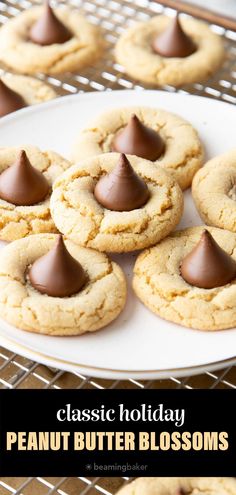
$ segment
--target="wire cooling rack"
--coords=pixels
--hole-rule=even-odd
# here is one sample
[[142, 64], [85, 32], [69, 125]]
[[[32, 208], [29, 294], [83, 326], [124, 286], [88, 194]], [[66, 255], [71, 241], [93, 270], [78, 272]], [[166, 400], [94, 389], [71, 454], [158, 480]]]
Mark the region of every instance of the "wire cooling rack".
[[[37, 75], [40, 79], [44, 79], [61, 95], [72, 94], [77, 92], [140, 88], [144, 86], [132, 80], [126, 75], [122, 67], [113, 61], [112, 50], [115, 42], [124, 29], [137, 21], [145, 21], [151, 16], [163, 12], [171, 15], [174, 11], [156, 2], [145, 0], [71, 0], [63, 3], [70, 4], [80, 9], [92, 23], [98, 24], [103, 28], [108, 44], [108, 49], [105, 57], [94, 66], [84, 70], [79, 74], [67, 74], [62, 77], [46, 77], [41, 74]], [[0, 388], [7, 388], [107, 388], [198, 388], [236, 388], [236, 367], [229, 367], [223, 370], [180, 379], [170, 377], [168, 380], [142, 381], [129, 380], [125, 381], [103, 380], [51, 369], [15, 354], [3, 348], [0, 348]], [[201, 83], [186, 86], [178, 90], [178, 92], [190, 93], [222, 100], [234, 104], [236, 103], [236, 32], [228, 30], [218, 25], [211, 25], [212, 29], [224, 38], [227, 52], [227, 58], [221, 70], [205, 84]], [[42, 1], [16, 0], [8, 0], [4, 2], [0, 0], [0, 23], [4, 24], [10, 18], [16, 15], [22, 10], [27, 9]], [[172, 92], [176, 91], [175, 87], [165, 86], [164, 90]], [[43, 493], [48, 495], [50, 489], [45, 486]], [[58, 3], [51, 0], [52, 6]], [[0, 495], [2, 487], [0, 482]], [[12, 489], [12, 493], [17, 493]]]
[[0, 495], [8, 495], [12, 494], [17, 495], [98, 495], [112, 495], [124, 485], [130, 479], [125, 477], [109, 478], [42, 478], [39, 477], [35, 478], [2, 478], [0, 481]]

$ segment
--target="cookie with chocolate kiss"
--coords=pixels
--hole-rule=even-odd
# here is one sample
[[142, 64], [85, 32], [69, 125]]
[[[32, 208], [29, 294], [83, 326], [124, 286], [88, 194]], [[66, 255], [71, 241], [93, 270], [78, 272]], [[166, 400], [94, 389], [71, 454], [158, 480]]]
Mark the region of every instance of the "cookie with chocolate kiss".
[[99, 180], [95, 186], [94, 195], [98, 202], [107, 209], [117, 211], [130, 211], [144, 206], [150, 197], [150, 193], [146, 184], [135, 172], [126, 156], [121, 154], [118, 162], [112, 172], [106, 175]]
[[116, 135], [113, 141], [112, 146], [112, 150], [118, 152], [138, 156], [142, 158], [154, 161], [158, 159], [164, 151], [165, 147], [165, 143], [161, 137], [157, 132], [143, 124], [134, 113], [130, 119], [126, 127]]
[[58, 235], [58, 238], [53, 248], [45, 255], [35, 261], [29, 271], [29, 278], [33, 287], [41, 293], [54, 297], [68, 297], [79, 292], [85, 284], [87, 280], [87, 275], [79, 262], [70, 255], [64, 243], [62, 235]]
[[153, 39], [152, 44], [152, 49], [158, 54], [164, 57], [173, 57], [184, 58], [189, 56], [194, 53], [197, 49], [196, 45], [192, 39], [184, 31], [180, 23], [178, 15], [177, 15], [173, 20], [171, 20], [170, 24], [165, 31]]
[[68, 41], [72, 38], [72, 34], [70, 30], [61, 22], [55, 14], [53, 10], [50, 6], [49, 1], [46, 1], [45, 4], [43, 14], [33, 26], [30, 31], [29, 36], [30, 40], [34, 43], [38, 44], [42, 46], [46, 46], [54, 44], [60, 44], [64, 43]]
[[19, 154], [15, 163], [1, 173], [0, 178], [0, 198], [17, 206], [32, 206], [44, 200], [49, 191], [49, 185], [46, 179], [42, 173], [31, 165], [26, 153], [23, 149]]
[[2, 117], [8, 114], [23, 108], [27, 106], [27, 104], [21, 95], [11, 89], [1, 80], [0, 81], [0, 117]]
[[193, 286], [206, 289], [211, 289], [225, 285], [232, 281], [236, 276], [236, 261], [218, 245], [208, 230], [204, 230], [201, 236], [200, 240], [190, 253], [183, 259], [180, 269], [181, 275], [186, 282]]

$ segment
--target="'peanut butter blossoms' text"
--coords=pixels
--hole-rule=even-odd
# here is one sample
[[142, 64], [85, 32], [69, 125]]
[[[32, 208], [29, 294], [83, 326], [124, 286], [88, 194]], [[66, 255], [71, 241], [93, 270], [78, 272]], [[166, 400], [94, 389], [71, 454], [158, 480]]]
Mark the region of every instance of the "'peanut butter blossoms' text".
[[192, 433], [186, 431], [182, 432], [176, 431], [170, 433], [165, 431], [159, 433], [155, 432], [110, 431], [70, 432], [41, 432], [7, 432], [6, 437], [6, 451], [66, 451], [70, 450], [77, 451], [178, 451], [218, 451], [216, 450], [224, 451], [229, 449], [228, 432], [201, 432], [197, 431]]

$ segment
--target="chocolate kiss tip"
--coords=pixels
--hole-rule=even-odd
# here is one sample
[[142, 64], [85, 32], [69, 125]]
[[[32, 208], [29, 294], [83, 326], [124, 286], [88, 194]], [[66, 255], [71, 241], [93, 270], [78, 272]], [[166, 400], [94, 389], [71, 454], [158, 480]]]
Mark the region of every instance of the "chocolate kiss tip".
[[142, 158], [154, 161], [158, 159], [164, 151], [165, 145], [164, 141], [158, 133], [152, 129], [144, 125], [135, 114], [132, 114], [130, 119], [127, 125], [122, 131], [118, 132], [113, 141], [112, 146], [113, 151], [138, 156]]
[[71, 256], [66, 247], [62, 235], [58, 235], [55, 244], [49, 252], [35, 261], [29, 271], [29, 278], [33, 287], [41, 293], [53, 297], [69, 297], [79, 292], [87, 281], [87, 276], [80, 263], [74, 258]]
[[129, 211], [140, 208], [146, 204], [150, 196], [148, 188], [145, 182], [136, 174], [127, 158], [124, 154], [121, 154], [117, 164], [111, 173], [106, 175], [99, 180], [95, 187], [94, 196], [101, 205], [110, 210], [117, 211]]
[[40, 17], [32, 27], [29, 33], [29, 39], [33, 42], [40, 45], [45, 46], [55, 44], [61, 44], [66, 42], [72, 38], [72, 34], [70, 30], [58, 19], [50, 5], [49, 1], [45, 1], [44, 8], [42, 16]]
[[182, 28], [179, 18], [178, 13], [171, 21], [166, 30], [154, 38], [152, 42], [152, 48], [154, 52], [165, 57], [178, 57], [183, 58], [189, 56], [195, 52], [197, 48], [196, 45], [190, 36], [187, 35]]
[[236, 276], [236, 261], [218, 245], [208, 230], [204, 230], [202, 233], [199, 241], [190, 253], [183, 259], [180, 270], [183, 279], [188, 283], [193, 286], [206, 289], [211, 289], [225, 285], [233, 280]]
[[27, 155], [25, 151], [26, 150], [20, 150], [18, 156], [17, 160], [19, 161], [21, 165], [26, 165], [27, 163], [27, 159], [28, 161]]
[[119, 174], [123, 173], [126, 175], [132, 174], [133, 176], [134, 171], [129, 161], [124, 153], [121, 153], [116, 166], [114, 169], [114, 173]]
[[16, 162], [0, 174], [0, 198], [8, 202], [17, 206], [32, 206], [44, 200], [49, 191], [49, 185], [43, 174], [38, 170], [32, 166], [25, 151], [21, 150], [18, 155]]
[[21, 95], [14, 91], [10, 88], [0, 79], [0, 117], [7, 115], [12, 112], [16, 111], [27, 106], [26, 102], [25, 101]]

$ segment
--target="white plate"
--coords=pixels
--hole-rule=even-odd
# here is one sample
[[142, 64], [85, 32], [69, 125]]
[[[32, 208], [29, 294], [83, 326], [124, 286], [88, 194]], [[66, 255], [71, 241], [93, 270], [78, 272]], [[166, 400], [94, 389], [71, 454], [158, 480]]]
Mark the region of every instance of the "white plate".
[[21, 355], [29, 359], [45, 365], [51, 368], [60, 369], [78, 374], [79, 375], [85, 375], [100, 378], [106, 378], [124, 380], [132, 378], [138, 380], [143, 379], [148, 380], [157, 379], [163, 379], [171, 377], [181, 377], [194, 375], [217, 370], [231, 366], [236, 362], [234, 358], [209, 364], [205, 364], [189, 368], [184, 368], [147, 371], [132, 371], [132, 373], [119, 370], [109, 370], [101, 368], [97, 368], [90, 366], [79, 365], [40, 354], [18, 344], [0, 335], [0, 345], [8, 349], [14, 353]]
[[[29, 357], [32, 350], [32, 359], [38, 356], [36, 360], [44, 362], [53, 360], [57, 367], [80, 370], [98, 376], [110, 378], [132, 377], [141, 378], [180, 375], [195, 373], [203, 369], [210, 369], [225, 365], [226, 359], [231, 361], [235, 358], [236, 340], [236, 329], [211, 333], [190, 330], [167, 322], [154, 315], [137, 300], [130, 289], [126, 308], [117, 320], [101, 331], [79, 337], [59, 337], [40, 336], [21, 331], [1, 321], [0, 335], [5, 342], [11, 342], [11, 348], [21, 346], [19, 352]], [[38, 145], [43, 149], [52, 149], [69, 157], [70, 150], [79, 129], [84, 127], [91, 118], [108, 108], [131, 105], [146, 105], [160, 107], [177, 113], [190, 121], [198, 131], [206, 149], [207, 158], [223, 152], [235, 146], [235, 108], [228, 104], [194, 96], [156, 91], [121, 91], [94, 93], [65, 97], [20, 111], [1, 120], [0, 127], [0, 146], [30, 144]], [[185, 213], [179, 228], [202, 223], [187, 192], [185, 196]], [[125, 268], [129, 285], [132, 277], [133, 254], [113, 257]]]

